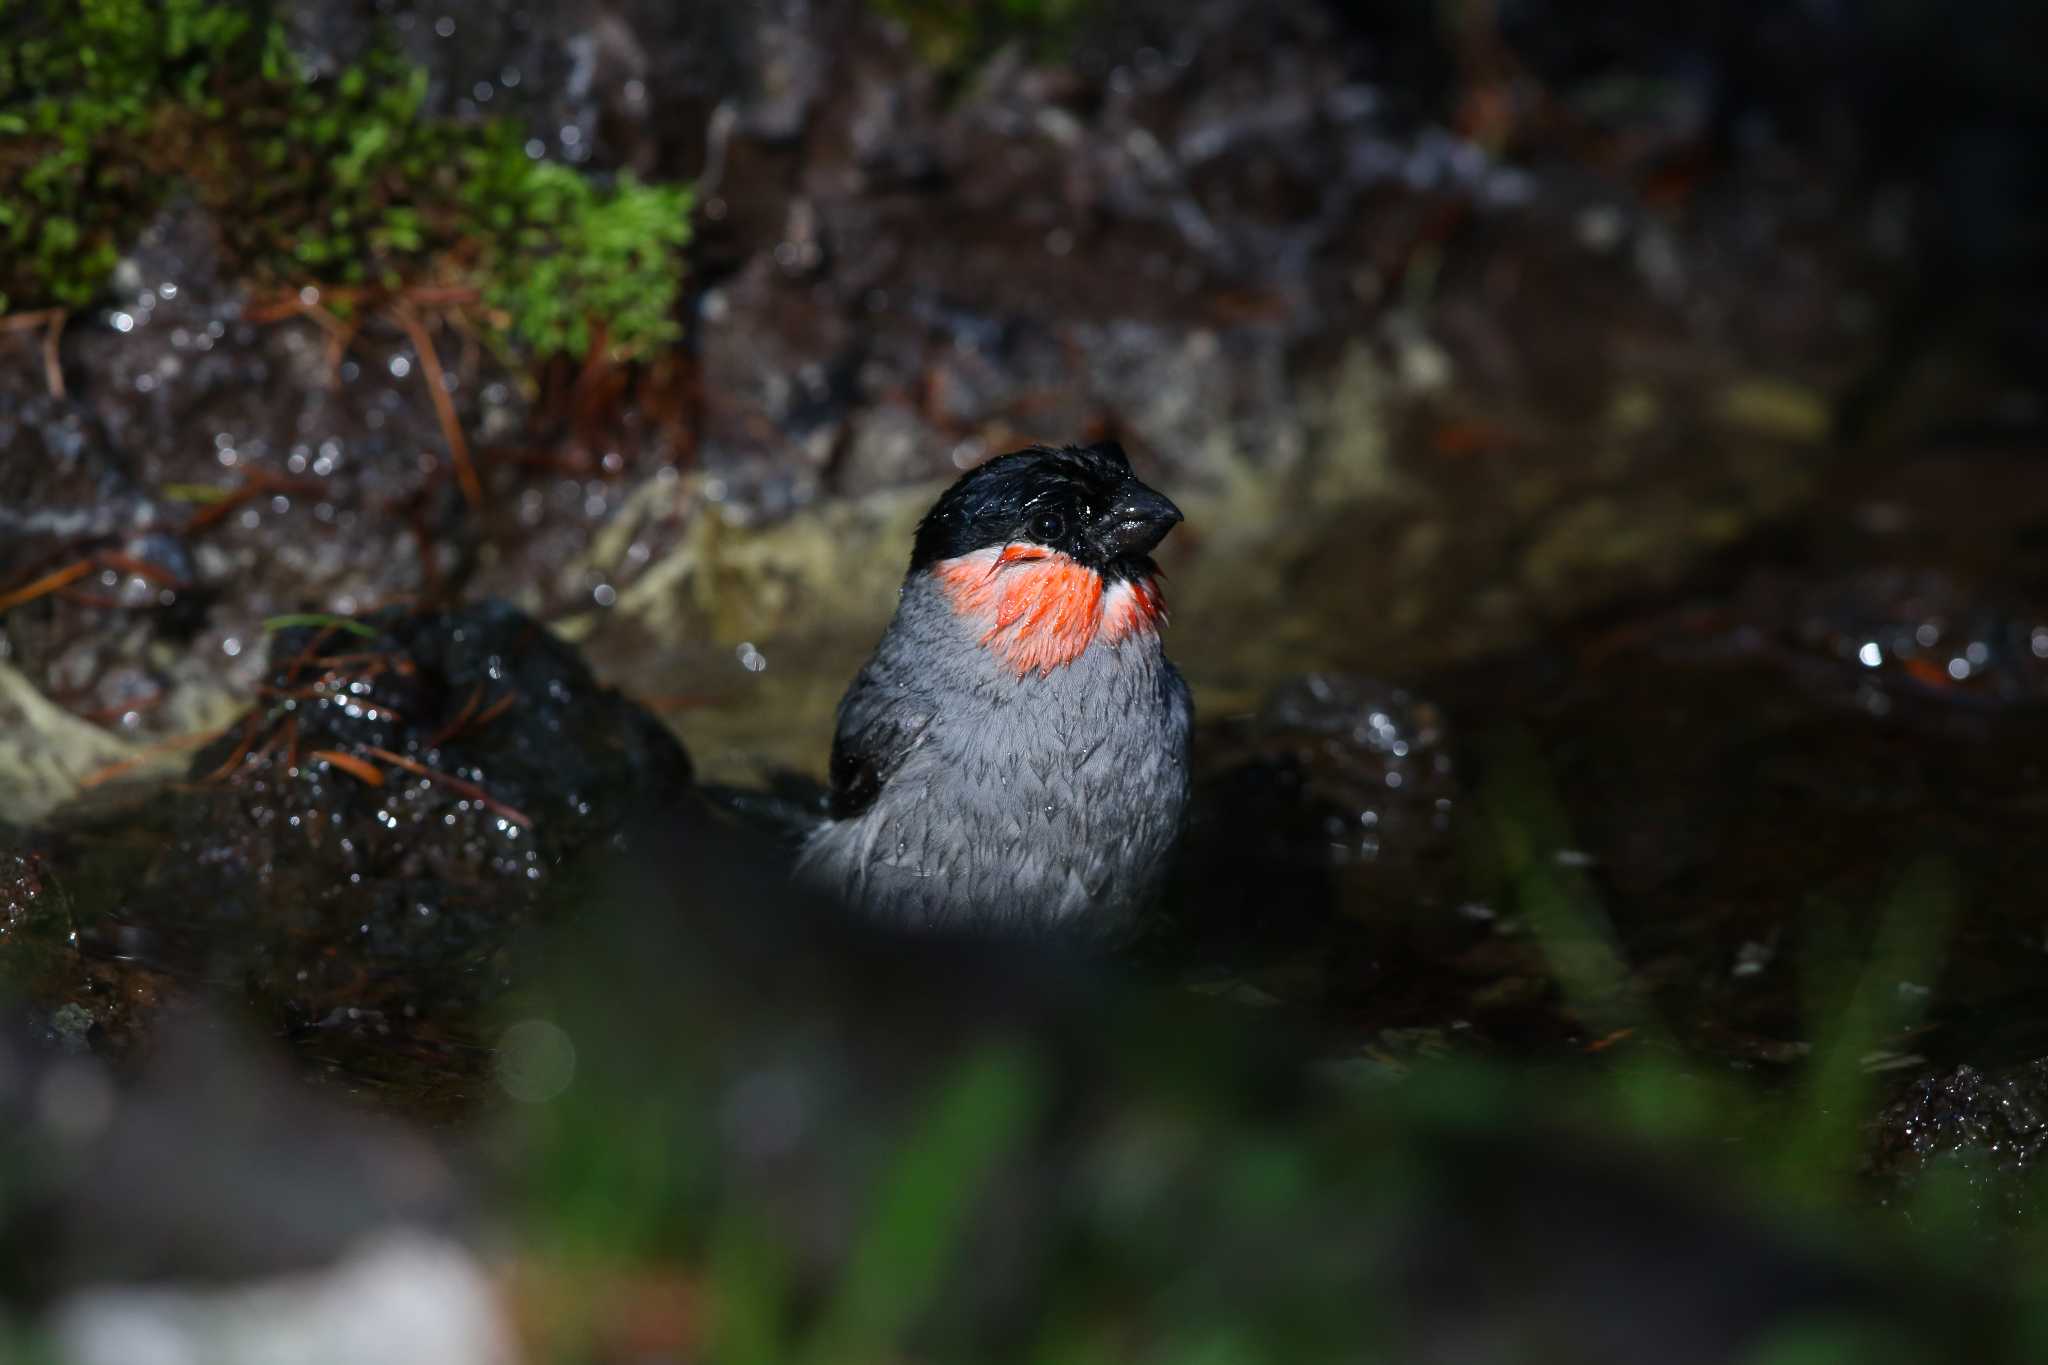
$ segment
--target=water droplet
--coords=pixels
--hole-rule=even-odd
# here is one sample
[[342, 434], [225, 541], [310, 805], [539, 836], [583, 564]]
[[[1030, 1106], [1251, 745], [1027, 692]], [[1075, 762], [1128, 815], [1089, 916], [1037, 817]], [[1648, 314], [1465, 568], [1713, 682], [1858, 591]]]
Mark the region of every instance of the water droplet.
[[512, 1024], [500, 1037], [494, 1069], [500, 1086], [510, 1097], [524, 1103], [544, 1103], [563, 1093], [573, 1080], [577, 1063], [576, 1050], [568, 1033], [549, 1020], [529, 1019]]

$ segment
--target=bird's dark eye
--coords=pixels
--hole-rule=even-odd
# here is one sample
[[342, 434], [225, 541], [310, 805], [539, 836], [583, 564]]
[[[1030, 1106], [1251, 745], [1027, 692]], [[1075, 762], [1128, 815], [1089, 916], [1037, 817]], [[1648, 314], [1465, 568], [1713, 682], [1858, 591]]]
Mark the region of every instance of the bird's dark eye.
[[1033, 539], [1043, 544], [1051, 544], [1057, 542], [1064, 534], [1066, 528], [1064, 516], [1056, 512], [1044, 511], [1034, 516], [1030, 523], [1029, 529]]

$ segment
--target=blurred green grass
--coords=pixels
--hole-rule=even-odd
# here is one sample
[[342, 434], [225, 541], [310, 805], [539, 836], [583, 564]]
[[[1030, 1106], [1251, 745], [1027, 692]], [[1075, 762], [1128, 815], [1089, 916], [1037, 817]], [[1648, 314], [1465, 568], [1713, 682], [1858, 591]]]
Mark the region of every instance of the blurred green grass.
[[[1587, 1036], [1627, 1030], [1617, 1047], [1513, 1057], [1450, 1053], [1395, 1071], [1310, 1070], [1285, 1078], [1252, 1013], [1187, 1015], [1188, 997], [1127, 983], [1065, 1001], [1035, 1023], [955, 1005], [928, 1014], [793, 929], [768, 928], [769, 950], [728, 960], [721, 938], [690, 936], [689, 905], [650, 904], [572, 884], [552, 970], [504, 1004], [509, 1020], [551, 1019], [574, 1044], [574, 1081], [511, 1110], [490, 1240], [550, 1291], [521, 1296], [521, 1320], [535, 1359], [595, 1364], [644, 1358], [649, 1334], [679, 1357], [743, 1365], [858, 1365], [862, 1362], [1260, 1362], [1404, 1359], [1406, 1257], [1442, 1234], [1474, 1275], [1459, 1307], [1508, 1343], [1492, 1359], [1540, 1362], [1593, 1359], [1572, 1340], [1659, 1287], [1630, 1277], [1673, 1273], [1603, 1201], [1663, 1200], [1647, 1219], [1676, 1243], [1726, 1241], [1722, 1216], [1755, 1233], [1735, 1250], [1831, 1267], [1882, 1292], [1855, 1312], [1824, 1300], [1775, 1312], [1726, 1359], [1768, 1365], [1856, 1361], [2031, 1360], [2048, 1347], [2048, 1222], [2007, 1216], [1968, 1161], [1938, 1162], [1920, 1179], [1880, 1186], [1866, 1171], [1884, 1056], [1919, 1025], [1924, 996], [1897, 984], [1934, 982], [1962, 908], [1958, 870], [1938, 852], [1903, 850], [1894, 889], [1882, 905], [1827, 915], [1807, 992], [1815, 1050], [1803, 1065], [1764, 1075], [1690, 1053], [1638, 989], [1594, 878], [1559, 852], [1579, 847], [1539, 746], [1512, 730], [1482, 744], [1473, 884], [1536, 936]], [[1502, 1287], [1547, 1277], [1580, 1257], [1601, 1268], [1563, 1307], [1498, 1301]], [[36, 1360], [39, 1344], [16, 1321], [0, 1360]], [[951, 982], [912, 972], [906, 980], [943, 997]], [[0, 1220], [23, 1187], [0, 1178]]]
[[[1831, 974], [1809, 983], [1815, 1051], [1805, 1065], [1768, 1077], [1689, 1054], [1643, 1001], [1592, 879], [1557, 852], [1578, 847], [1536, 743], [1509, 731], [1486, 744], [1473, 875], [1541, 941], [1564, 995], [1591, 1035], [1627, 1029], [1626, 1046], [1541, 1060], [1457, 1056], [1419, 1063], [1398, 1079], [1330, 1085], [1305, 1107], [1267, 1112], [1243, 1102], [1244, 1069], [1226, 1057], [1204, 1078], [1199, 1033], [1132, 1045], [1076, 1097], [1045, 1051], [1015, 1037], [967, 1048], [903, 1104], [820, 1106], [811, 1140], [834, 1151], [825, 1187], [854, 1189], [833, 1253], [820, 1257], [712, 1138], [720, 1088], [705, 1077], [717, 1040], [620, 1039], [618, 1019], [565, 1010], [565, 1025], [604, 1051], [638, 1050], [623, 1072], [602, 1062], [552, 1105], [529, 1191], [529, 1244], [577, 1248], [581, 1265], [620, 1269], [651, 1248], [687, 1267], [706, 1304], [701, 1359], [755, 1365], [882, 1361], [1237, 1362], [1400, 1359], [1398, 1258], [1404, 1235], [1460, 1215], [1460, 1149], [1586, 1152], [1754, 1226], [1760, 1238], [1886, 1289], [1865, 1313], [1820, 1303], [1766, 1319], [1733, 1360], [1775, 1365], [1956, 1359], [2023, 1360], [2048, 1342], [2048, 1247], [2037, 1219], [2018, 1226], [1990, 1215], [1978, 1178], [1960, 1169], [1881, 1189], [1869, 1181], [1867, 1145], [1882, 1078], [1872, 1060], [1919, 1022], [1920, 998], [1897, 983], [1934, 981], [1960, 909], [1956, 871], [1938, 852], [1904, 856], [1894, 892], [1813, 955]], [[1035, 1268], [1001, 1292], [987, 1293], [989, 1220], [1020, 1216]], [[1558, 1225], [1534, 1245], [1485, 1248], [1526, 1269], [1584, 1253], [1572, 1226]], [[1506, 1360], [1588, 1359], [1534, 1321]], [[550, 1335], [560, 1361], [609, 1361], [601, 1326]], [[1939, 1323], [1953, 1301], [1983, 1313], [1946, 1334]], [[595, 1201], [589, 1187], [598, 1171], [623, 1184]], [[1615, 1313], [1644, 1287], [1614, 1282]]]

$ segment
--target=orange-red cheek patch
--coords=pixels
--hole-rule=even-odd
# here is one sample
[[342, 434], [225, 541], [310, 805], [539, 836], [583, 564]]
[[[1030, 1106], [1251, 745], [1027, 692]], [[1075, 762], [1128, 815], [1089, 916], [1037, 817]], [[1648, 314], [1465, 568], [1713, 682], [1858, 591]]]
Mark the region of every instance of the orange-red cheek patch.
[[1163, 600], [1152, 582], [1120, 583], [1107, 590], [1099, 574], [1060, 553], [1029, 545], [1011, 545], [976, 552], [939, 564], [934, 571], [956, 612], [982, 626], [981, 644], [1000, 655], [1021, 674], [1036, 671], [1044, 675], [1075, 660], [1097, 639], [1113, 645], [1141, 631], [1155, 631], [1165, 617]]
[[1111, 643], [1117, 643], [1131, 635], [1143, 632], [1156, 632], [1166, 619], [1165, 600], [1151, 578], [1119, 583], [1105, 594], [1105, 608], [1099, 636]]

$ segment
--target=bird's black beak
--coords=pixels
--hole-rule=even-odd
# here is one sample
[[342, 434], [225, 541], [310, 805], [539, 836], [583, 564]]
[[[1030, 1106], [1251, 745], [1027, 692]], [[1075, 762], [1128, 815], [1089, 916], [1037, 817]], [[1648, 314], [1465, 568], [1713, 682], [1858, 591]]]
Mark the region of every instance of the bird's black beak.
[[1100, 540], [1104, 550], [1111, 558], [1146, 555], [1158, 545], [1172, 528], [1185, 518], [1176, 505], [1164, 496], [1140, 483], [1131, 480], [1126, 486], [1102, 521]]

